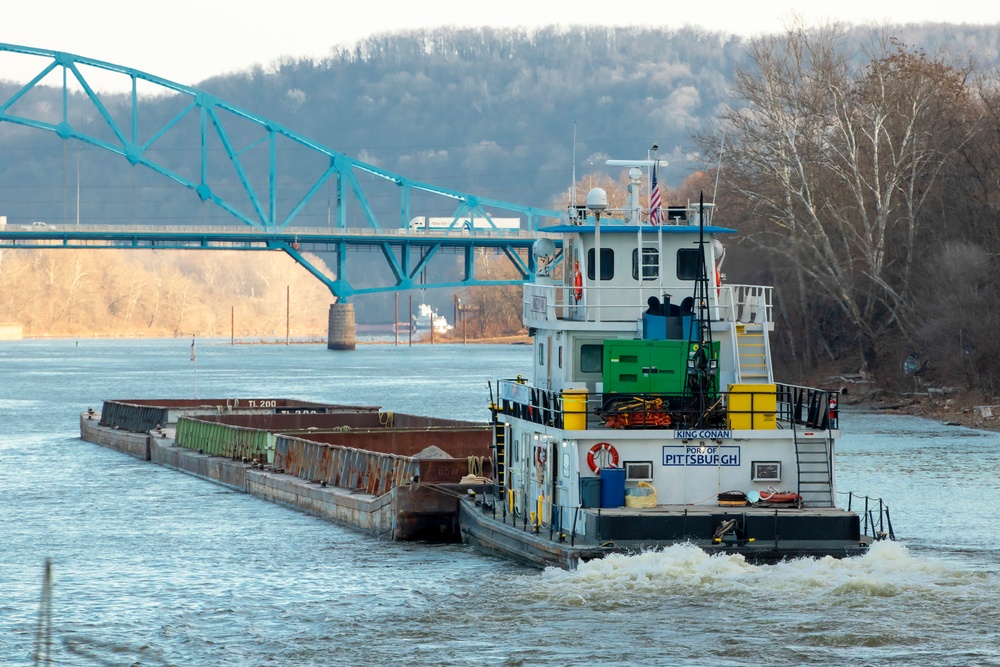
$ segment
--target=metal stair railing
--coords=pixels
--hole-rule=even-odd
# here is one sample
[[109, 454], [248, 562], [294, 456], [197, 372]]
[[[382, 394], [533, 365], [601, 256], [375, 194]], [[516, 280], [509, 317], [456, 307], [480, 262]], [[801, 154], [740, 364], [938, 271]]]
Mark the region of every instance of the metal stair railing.
[[793, 421], [793, 439], [795, 447], [798, 479], [798, 492], [804, 504], [815, 507], [834, 507], [831, 457], [832, 453], [832, 441], [829, 430], [823, 440], [803, 440], [799, 438]]

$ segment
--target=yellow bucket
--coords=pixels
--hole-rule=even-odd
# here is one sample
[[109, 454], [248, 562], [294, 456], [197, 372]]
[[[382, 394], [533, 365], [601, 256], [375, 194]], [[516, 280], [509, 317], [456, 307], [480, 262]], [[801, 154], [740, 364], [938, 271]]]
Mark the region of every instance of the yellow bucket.
[[562, 393], [564, 424], [565, 430], [586, 430], [587, 412], [587, 399], [588, 393], [586, 389], [564, 389]]

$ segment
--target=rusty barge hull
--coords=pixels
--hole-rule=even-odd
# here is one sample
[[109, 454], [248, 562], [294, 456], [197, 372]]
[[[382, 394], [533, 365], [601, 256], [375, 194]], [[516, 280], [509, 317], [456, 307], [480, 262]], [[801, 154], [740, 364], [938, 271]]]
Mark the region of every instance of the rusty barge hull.
[[[110, 417], [91, 411], [80, 416], [82, 439], [345, 525], [383, 539], [402, 540], [459, 541], [458, 501], [468, 488], [482, 488], [461, 481], [471, 470], [490, 475], [490, 425], [382, 412], [377, 407], [353, 406], [292, 405], [281, 399], [265, 399], [275, 404], [267, 409], [241, 402], [244, 410], [201, 400], [197, 406], [178, 405], [181, 401], [116, 401]], [[157, 421], [148, 431], [130, 430], [174, 414], [177, 423]], [[439, 458], [422, 458], [421, 453], [433, 446]]]

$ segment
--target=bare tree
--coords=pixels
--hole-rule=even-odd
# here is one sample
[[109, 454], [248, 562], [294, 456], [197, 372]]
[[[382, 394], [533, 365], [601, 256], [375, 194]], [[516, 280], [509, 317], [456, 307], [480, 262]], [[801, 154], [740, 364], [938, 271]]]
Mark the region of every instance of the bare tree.
[[[803, 297], [826, 300], [842, 312], [851, 328], [863, 372], [873, 370], [879, 341], [890, 332], [910, 339], [916, 331], [911, 284], [922, 225], [927, 224], [926, 208], [942, 169], [970, 138], [965, 120], [969, 107], [965, 84], [966, 72], [912, 50], [890, 38], [875, 37], [864, 54], [850, 52], [839, 28], [835, 26], [812, 30], [797, 27], [780, 36], [763, 36], [749, 46], [750, 66], [736, 70], [734, 93], [745, 105], [726, 112], [721, 122], [727, 145], [723, 177], [746, 202], [750, 212], [760, 223], [759, 242], [784, 258]], [[718, 151], [716, 138], [702, 137], [703, 147], [713, 161]], [[867, 60], [863, 69], [854, 63]]]

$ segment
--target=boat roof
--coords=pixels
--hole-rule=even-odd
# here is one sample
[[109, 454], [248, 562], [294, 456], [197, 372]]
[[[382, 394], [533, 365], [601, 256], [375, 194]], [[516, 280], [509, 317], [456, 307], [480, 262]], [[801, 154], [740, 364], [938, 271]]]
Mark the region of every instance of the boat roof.
[[[661, 231], [665, 234], [688, 233], [698, 233], [702, 228], [697, 225], [656, 225], [642, 224], [642, 233], [656, 234]], [[596, 233], [595, 224], [570, 225], [566, 223], [552, 226], [540, 227], [538, 231], [550, 233]], [[601, 224], [600, 230], [602, 234], [613, 233], [626, 233], [637, 234], [640, 225], [622, 224], [619, 220], [614, 222]], [[735, 229], [706, 225], [702, 230], [707, 234], [737, 234]]]

